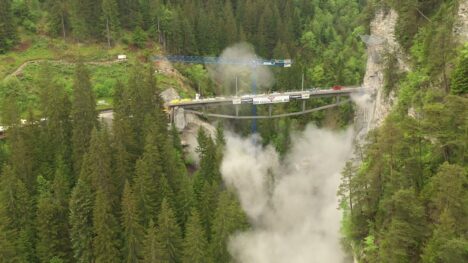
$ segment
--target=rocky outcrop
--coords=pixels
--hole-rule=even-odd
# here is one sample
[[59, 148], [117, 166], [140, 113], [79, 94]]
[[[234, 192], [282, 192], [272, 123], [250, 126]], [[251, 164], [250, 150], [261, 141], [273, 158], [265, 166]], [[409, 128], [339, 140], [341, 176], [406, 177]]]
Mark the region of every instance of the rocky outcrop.
[[[185, 112], [183, 108], [176, 108], [173, 117], [174, 124], [181, 134], [181, 140], [186, 149], [187, 154], [189, 155], [191, 159], [198, 163], [198, 155], [195, 150], [198, 146], [197, 139], [197, 133], [200, 128], [204, 128], [206, 132], [212, 136], [214, 136], [216, 129], [213, 125], [202, 120], [197, 116], [193, 114]], [[180, 97], [176, 90], [172, 88], [169, 88], [162, 92], [161, 93], [161, 97], [166, 104], [175, 99], [180, 99]]]
[[358, 140], [362, 140], [369, 131], [381, 125], [381, 124], [390, 111], [396, 99], [395, 95], [391, 93], [387, 96], [384, 91], [384, 73], [385, 63], [384, 58], [387, 53], [394, 53], [398, 60], [398, 65], [401, 70], [409, 70], [404, 53], [401, 49], [395, 38], [395, 27], [398, 17], [397, 12], [393, 10], [381, 11], [377, 13], [370, 26], [370, 36], [363, 36], [363, 40], [367, 45], [367, 52], [368, 56], [365, 75], [362, 86], [374, 91], [366, 97], [362, 98], [354, 98], [359, 107], [356, 116], [355, 125], [358, 136]]
[[461, 43], [462, 42], [463, 43], [468, 41], [468, 0], [461, 0], [459, 4], [458, 12], [456, 21], [453, 29], [454, 33], [454, 35], [458, 36]]
[[180, 97], [177, 91], [173, 88], [169, 88], [165, 90], [160, 94], [160, 95], [164, 102], [167, 103], [168, 103], [173, 100], [180, 99]]

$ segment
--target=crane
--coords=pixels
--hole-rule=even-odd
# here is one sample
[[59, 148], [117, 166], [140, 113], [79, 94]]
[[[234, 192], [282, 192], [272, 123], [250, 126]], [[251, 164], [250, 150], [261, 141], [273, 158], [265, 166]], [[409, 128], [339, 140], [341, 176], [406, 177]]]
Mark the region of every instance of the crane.
[[[172, 55], [168, 56], [152, 56], [151, 59], [153, 61], [162, 61], [166, 60], [168, 61], [181, 63], [202, 64], [220, 64], [229, 65], [250, 66], [253, 72], [252, 77], [252, 93], [256, 95], [257, 83], [256, 68], [261, 66], [278, 67], [282, 67], [286, 68], [291, 66], [293, 62], [291, 59], [271, 59], [271, 60], [259, 58], [248, 59], [244, 58], [230, 58], [228, 59], [220, 57], [194, 56]], [[252, 133], [256, 133], [257, 129], [257, 124], [255, 118], [252, 122]], [[256, 105], [253, 105], [252, 110], [253, 117], [257, 115]]]

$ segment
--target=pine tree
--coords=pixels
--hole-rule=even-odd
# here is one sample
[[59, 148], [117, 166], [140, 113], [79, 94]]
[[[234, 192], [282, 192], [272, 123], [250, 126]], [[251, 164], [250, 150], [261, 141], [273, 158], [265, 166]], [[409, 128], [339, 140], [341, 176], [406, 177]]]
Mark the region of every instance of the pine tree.
[[39, 74], [39, 79], [37, 85], [40, 90], [40, 103], [39, 107], [42, 113], [43, 118], [47, 119], [43, 126], [44, 138], [41, 138], [43, 147], [44, 147], [42, 151], [45, 161], [51, 164], [55, 161], [57, 156], [60, 155], [69, 166], [70, 164], [69, 156], [71, 155], [70, 141], [71, 131], [71, 124], [69, 118], [71, 105], [67, 94], [64, 88], [57, 83], [51, 73], [52, 69], [49, 64], [44, 64]]
[[181, 232], [179, 227], [176, 221], [175, 215], [168, 202], [167, 199], [164, 199], [161, 205], [161, 210], [160, 214], [158, 218], [158, 229], [157, 238], [158, 242], [161, 246], [160, 262], [166, 262], [175, 263], [180, 261], [181, 257]]
[[237, 27], [235, 18], [233, 12], [232, 5], [231, 1], [226, 1], [224, 7], [223, 11], [224, 17], [223, 29], [224, 29], [222, 34], [224, 38], [221, 43], [221, 48], [225, 48], [232, 44], [236, 42], [238, 34], [237, 31]]
[[67, 0], [48, 0], [48, 17], [49, 23], [54, 34], [62, 34], [63, 39], [66, 40], [67, 34], [70, 30], [70, 15], [69, 8], [70, 2]]
[[119, 8], [121, 16], [120, 17], [122, 26], [128, 29], [134, 29], [138, 26], [141, 26], [142, 22], [142, 18], [140, 6], [140, 2], [137, 0], [120, 0], [118, 2], [119, 4]]
[[195, 206], [193, 187], [189, 176], [185, 175], [181, 177], [181, 182], [180, 189], [176, 195], [176, 203], [177, 205], [176, 210], [177, 220], [182, 229], [184, 229], [187, 221], [190, 215], [192, 210]]
[[425, 263], [448, 262], [464, 262], [468, 260], [468, 253], [467, 249], [468, 245], [468, 240], [467, 236], [455, 231], [456, 225], [457, 225], [454, 219], [450, 216], [450, 212], [448, 210], [444, 210], [441, 215], [439, 222], [434, 231], [432, 236], [427, 243], [424, 248], [422, 256], [422, 262]]
[[340, 203], [347, 203], [347, 207], [349, 207], [351, 213], [353, 213], [353, 190], [354, 190], [351, 184], [351, 183], [356, 172], [356, 169], [351, 161], [347, 161], [341, 173], [342, 174], [341, 183], [339, 187], [338, 194], [340, 198]]
[[11, 227], [12, 223], [8, 213], [7, 204], [4, 202], [3, 197], [0, 200], [0, 257], [3, 259], [8, 259], [10, 260], [5, 262], [13, 262], [18, 261], [18, 252], [16, 246], [15, 240], [14, 240], [17, 235], [17, 233], [15, 229]]
[[74, 255], [76, 262], [83, 263], [94, 262], [93, 251], [93, 204], [94, 198], [89, 183], [83, 180], [79, 179], [76, 186], [73, 189], [70, 201], [70, 216], [69, 220], [70, 228], [70, 233]]
[[193, 25], [189, 22], [187, 18], [183, 18], [180, 24], [182, 33], [182, 47], [181, 51], [185, 54], [197, 54], [197, 47], [196, 38], [195, 38]]
[[71, 248], [68, 221], [68, 204], [70, 189], [69, 173], [65, 170], [63, 162], [59, 159], [57, 162], [57, 168], [53, 182], [51, 183], [41, 177], [39, 179], [40, 190], [37, 207], [37, 230], [38, 240], [36, 243], [36, 248], [38, 256], [43, 262], [47, 262], [55, 257], [67, 261], [71, 258]]
[[124, 262], [129, 263], [134, 263], [139, 262], [142, 254], [142, 249], [143, 229], [139, 222], [136, 199], [135, 198], [130, 185], [127, 180], [125, 184], [124, 191], [122, 199], [122, 220], [123, 240], [124, 242], [123, 246], [123, 250]]
[[16, 29], [15, 27], [13, 14], [11, 6], [11, 0], [1, 0], [0, 3], [0, 54], [6, 53], [17, 41]]
[[392, 197], [390, 202], [388, 203], [389, 207], [383, 208], [387, 211], [394, 211], [390, 218], [390, 222], [387, 229], [384, 233], [381, 242], [379, 254], [380, 258], [380, 262], [413, 262], [419, 258], [419, 244], [426, 233], [425, 228], [424, 209], [420, 201], [415, 196], [414, 190], [410, 189], [404, 189], [396, 192]]
[[151, 174], [151, 167], [146, 161], [142, 160], [138, 160], [136, 165], [136, 169], [134, 181], [134, 191], [137, 204], [138, 214], [138, 218], [140, 219], [140, 223], [144, 226], [148, 226], [149, 222], [152, 220], [154, 221], [159, 210], [158, 202], [159, 198], [157, 186], [155, 181]]
[[82, 166], [82, 170], [80, 174], [80, 179], [90, 182], [93, 191], [102, 190], [106, 193], [111, 200], [114, 207], [118, 202], [118, 196], [116, 190], [116, 182], [112, 175], [111, 164], [111, 150], [109, 145], [108, 134], [106, 128], [99, 131], [93, 129], [91, 137], [90, 145], [87, 152], [84, 157], [84, 161]]
[[444, 163], [440, 166], [437, 174], [431, 178], [426, 190], [426, 194], [430, 200], [431, 216], [434, 221], [440, 221], [439, 218], [443, 212], [447, 213], [448, 215], [457, 227], [453, 230], [460, 233], [467, 232], [468, 227], [465, 223], [468, 213], [468, 193], [464, 187], [468, 184], [467, 172], [460, 165]]
[[221, 182], [221, 175], [219, 169], [220, 161], [217, 154], [216, 146], [211, 137], [207, 135], [203, 128], [200, 128], [198, 132], [197, 137], [198, 146], [195, 150], [199, 153], [200, 161], [200, 167], [199, 172], [203, 179], [209, 183], [216, 182]]
[[179, 154], [179, 155], [183, 153], [183, 150], [179, 134], [179, 132], [175, 126], [175, 124], [172, 124], [171, 127], [171, 137], [173, 146], [175, 149]]
[[73, 169], [76, 175], [80, 173], [83, 156], [88, 148], [91, 137], [92, 129], [97, 125], [97, 117], [95, 96], [92, 90], [89, 74], [83, 63], [78, 63], [75, 70], [75, 75], [73, 89], [73, 97], [71, 113], [71, 117], [73, 122], [72, 135], [73, 161]]
[[39, 189], [39, 194], [37, 208], [37, 232], [38, 240], [36, 243], [36, 248], [38, 256], [42, 262], [48, 262], [55, 254], [55, 246], [54, 242], [56, 242], [55, 238], [57, 238], [52, 235], [56, 232], [56, 229], [52, 229], [49, 223], [53, 225], [57, 223], [54, 219], [54, 215], [55, 209], [51, 195], [49, 187], [49, 182], [39, 175], [38, 180]]
[[158, 262], [165, 263], [169, 263], [170, 261], [166, 259], [164, 260], [162, 256], [163, 254], [163, 249], [161, 244], [158, 238], [158, 233], [157, 226], [155, 225], [153, 220], [151, 220], [148, 227], [146, 237], [144, 243], [143, 262], [146, 263], [154, 263]]
[[112, 134], [113, 170], [113, 174], [115, 178], [117, 188], [119, 193], [123, 192], [125, 181], [133, 182], [136, 161], [138, 156], [142, 153], [137, 144], [134, 131], [131, 126], [130, 107], [129, 109], [128, 93], [123, 84], [119, 80], [115, 87], [113, 104], [114, 102], [114, 116], [112, 126]]
[[89, 0], [70, 0], [71, 22], [74, 34], [79, 40], [85, 40], [92, 37], [98, 38], [101, 34], [100, 20], [101, 14], [101, 1]]
[[104, 21], [105, 25], [106, 36], [109, 49], [111, 46], [112, 42], [117, 36], [119, 29], [118, 12], [118, 8], [116, 0], [102, 0], [102, 20]]
[[10, 166], [5, 166], [2, 171], [2, 174], [0, 178], [0, 224], [0, 229], [3, 229], [0, 233], [0, 242], [6, 246], [1, 248], [0, 247], [0, 252], [6, 256], [11, 255], [11, 258], [7, 257], [5, 258], [11, 260], [11, 262], [28, 262], [32, 260], [31, 235], [31, 202], [25, 186], [15, 175], [14, 172]]
[[223, 191], [220, 196], [213, 221], [211, 230], [212, 232], [211, 236], [210, 249], [214, 262], [230, 262], [231, 257], [227, 249], [227, 241], [229, 237], [234, 231], [243, 229], [247, 225], [245, 216], [242, 211], [239, 204], [235, 200], [233, 195], [227, 191]]
[[128, 114], [133, 117], [130, 120], [130, 124], [134, 132], [134, 137], [137, 141], [137, 146], [139, 150], [143, 150], [144, 143], [146, 138], [145, 127], [145, 120], [147, 119], [147, 115], [152, 115], [156, 106], [162, 106], [162, 104], [157, 104], [155, 100], [157, 95], [158, 95], [154, 77], [153, 73], [148, 74], [144, 74], [145, 71], [151, 69], [145, 69], [141, 64], [137, 64], [131, 69], [129, 78], [124, 93], [129, 103], [124, 106], [128, 107]]
[[206, 239], [206, 235], [204, 229], [201, 224], [200, 217], [197, 211], [193, 209], [186, 226], [186, 230], [185, 237], [183, 243], [183, 256], [181, 262], [186, 263], [200, 263], [211, 262], [208, 258], [208, 243]]
[[96, 194], [96, 198], [93, 211], [93, 231], [94, 229], [93, 249], [96, 263], [107, 263], [120, 262], [119, 241], [119, 229], [117, 220], [113, 213], [112, 203], [110, 197], [107, 192], [102, 189], [98, 189]]
[[216, 127], [216, 145], [219, 146], [223, 146], [227, 143], [226, 142], [224, 134], [224, 130], [223, 123], [221, 122], [219, 122]]
[[[466, 94], [468, 91], [468, 51], [465, 51], [465, 54], [462, 53], [460, 58], [452, 74], [451, 90], [452, 94], [459, 95]], [[465, 50], [468, 50], [468, 48], [465, 48]]]
[[212, 227], [213, 221], [219, 200], [219, 188], [218, 184], [214, 183], [209, 183], [205, 181], [202, 185], [202, 191], [198, 194], [197, 201], [197, 208], [200, 214], [202, 223], [206, 233], [209, 240], [213, 237], [211, 235], [212, 233]]
[[35, 146], [33, 140], [37, 140], [31, 136], [34, 131], [28, 127], [21, 128], [19, 127], [14, 127], [11, 132], [8, 143], [11, 150], [9, 160], [16, 175], [24, 184], [31, 195], [34, 192], [36, 176], [35, 169], [37, 164], [36, 160], [35, 151]]

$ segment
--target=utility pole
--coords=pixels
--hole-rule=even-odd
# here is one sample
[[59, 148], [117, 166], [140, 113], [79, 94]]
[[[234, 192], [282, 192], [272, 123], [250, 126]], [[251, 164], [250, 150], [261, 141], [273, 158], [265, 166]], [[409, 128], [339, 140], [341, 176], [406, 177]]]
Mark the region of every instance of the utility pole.
[[236, 84], [235, 89], [235, 95], [237, 98], [238, 94], [238, 77], [236, 74], [236, 81], [235, 86]]
[[301, 88], [302, 86], [301, 90], [304, 91], [304, 73], [302, 73], [302, 81]]

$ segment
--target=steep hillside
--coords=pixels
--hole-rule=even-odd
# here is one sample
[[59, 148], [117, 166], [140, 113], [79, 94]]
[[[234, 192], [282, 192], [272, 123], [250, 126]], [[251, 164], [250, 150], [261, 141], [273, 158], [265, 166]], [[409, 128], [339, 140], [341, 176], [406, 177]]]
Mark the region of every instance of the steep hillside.
[[[463, 28], [467, 21], [463, 11], [467, 1], [434, 1], [430, 7], [428, 3], [413, 1], [406, 3], [394, 1], [379, 1], [377, 12], [371, 28], [379, 21], [386, 21], [388, 26], [394, 25], [396, 39], [403, 49], [389, 50], [395, 54], [383, 57], [384, 63], [376, 72], [378, 81], [374, 80], [371, 85], [383, 87], [381, 95], [377, 94], [374, 106], [369, 107], [372, 111], [385, 113], [372, 115], [382, 122], [368, 134], [364, 147], [358, 147], [355, 160], [348, 163], [342, 173], [343, 177], [340, 193], [344, 212], [343, 229], [345, 243], [353, 250], [359, 262], [464, 262], [468, 260], [467, 218], [468, 214], [468, 169], [466, 157], [468, 138], [468, 77], [468, 50]], [[379, 42], [391, 47], [392, 30], [383, 33], [388, 40]], [[374, 62], [368, 60], [368, 68]], [[393, 108], [388, 105], [392, 100]]]

